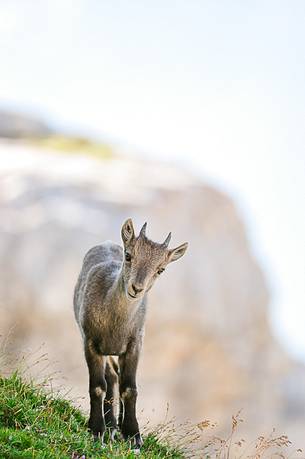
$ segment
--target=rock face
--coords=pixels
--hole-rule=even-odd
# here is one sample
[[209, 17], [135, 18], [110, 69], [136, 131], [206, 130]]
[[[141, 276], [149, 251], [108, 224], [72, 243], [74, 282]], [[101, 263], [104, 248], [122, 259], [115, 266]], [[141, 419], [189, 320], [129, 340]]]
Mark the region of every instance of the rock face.
[[[0, 147], [0, 261], [1, 265], [0, 292], [0, 335], [9, 335], [7, 349], [16, 353], [39, 347], [43, 341], [54, 368], [59, 369], [65, 378], [65, 386], [74, 388], [74, 394], [87, 396], [87, 375], [80, 338], [72, 312], [72, 297], [74, 285], [85, 253], [90, 247], [108, 238], [120, 243], [120, 228], [124, 219], [131, 216], [138, 230], [144, 221], [148, 221], [148, 236], [160, 242], [171, 229], [173, 236], [172, 245], [189, 241], [189, 251], [180, 263], [172, 264], [156, 284], [150, 294], [144, 351], [139, 371], [139, 407], [145, 409], [142, 416], [160, 420], [169, 402], [170, 412], [182, 420], [189, 419], [196, 421], [208, 418], [219, 421], [221, 426], [230, 421], [231, 414], [242, 408], [248, 431], [252, 434], [271, 431], [272, 427], [278, 427], [297, 439], [305, 425], [305, 401], [294, 379], [295, 374], [304, 381], [304, 370], [289, 359], [271, 336], [268, 320], [268, 290], [261, 270], [252, 255], [242, 222], [231, 199], [185, 172], [166, 165], [123, 159], [104, 161], [46, 153], [3, 142]], [[82, 403], [87, 409], [88, 397]]]
[[23, 138], [32, 137], [30, 138], [45, 136], [51, 134], [51, 130], [46, 123], [35, 117], [34, 117], [16, 112], [0, 109], [0, 137], [16, 139]]

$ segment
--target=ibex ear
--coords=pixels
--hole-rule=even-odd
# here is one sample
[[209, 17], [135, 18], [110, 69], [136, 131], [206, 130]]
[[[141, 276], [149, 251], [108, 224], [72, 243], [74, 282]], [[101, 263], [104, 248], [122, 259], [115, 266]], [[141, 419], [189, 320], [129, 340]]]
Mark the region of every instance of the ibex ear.
[[188, 243], [186, 242], [175, 248], [168, 251], [168, 263], [175, 261], [182, 257], [185, 253], [187, 249], [188, 245]]
[[123, 242], [125, 245], [129, 243], [135, 236], [133, 224], [131, 219], [127, 219], [129, 220], [126, 220], [122, 227], [121, 232], [121, 234]]

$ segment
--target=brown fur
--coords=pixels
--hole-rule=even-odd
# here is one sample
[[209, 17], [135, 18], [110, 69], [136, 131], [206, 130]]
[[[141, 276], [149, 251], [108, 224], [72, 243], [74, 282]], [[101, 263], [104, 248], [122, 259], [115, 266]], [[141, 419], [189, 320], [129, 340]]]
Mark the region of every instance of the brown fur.
[[[113, 431], [118, 427], [112, 401], [115, 394], [115, 386], [119, 381], [120, 402], [119, 425], [124, 438], [132, 438], [138, 448], [142, 442], [136, 415], [136, 401], [137, 397], [136, 372], [143, 339], [146, 308], [146, 296], [156, 279], [170, 262], [179, 259], [186, 251], [187, 243], [171, 250], [167, 248], [170, 238], [170, 234], [162, 245], [151, 241], [145, 235], [146, 223], [136, 238], [132, 222], [129, 218], [124, 224], [121, 231], [124, 248], [109, 241], [93, 248], [86, 254], [74, 293], [74, 313], [84, 341], [85, 355], [89, 372], [90, 413], [89, 426], [95, 437], [103, 437], [107, 425]], [[118, 363], [113, 358], [108, 356], [118, 356]]]

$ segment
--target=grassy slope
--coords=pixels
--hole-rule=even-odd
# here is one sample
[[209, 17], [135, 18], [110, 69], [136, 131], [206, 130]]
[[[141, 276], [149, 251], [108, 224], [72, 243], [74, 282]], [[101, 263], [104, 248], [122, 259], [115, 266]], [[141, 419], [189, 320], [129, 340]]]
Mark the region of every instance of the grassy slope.
[[[71, 458], [73, 452], [86, 455], [86, 459], [105, 458], [133, 458], [134, 454], [129, 448], [128, 442], [119, 442], [109, 443], [104, 448], [98, 443], [93, 442], [91, 437], [86, 428], [86, 420], [81, 412], [75, 408], [67, 401], [51, 394], [47, 394], [44, 390], [31, 383], [24, 382], [18, 374], [14, 373], [10, 378], [0, 378], [0, 459], [25, 459], [36, 458], [43, 459], [56, 458], [65, 459]], [[150, 459], [157, 458], [171, 458], [179, 459], [183, 457], [180, 453], [160, 444], [151, 433], [144, 440], [144, 445], [141, 451], [141, 457]]]

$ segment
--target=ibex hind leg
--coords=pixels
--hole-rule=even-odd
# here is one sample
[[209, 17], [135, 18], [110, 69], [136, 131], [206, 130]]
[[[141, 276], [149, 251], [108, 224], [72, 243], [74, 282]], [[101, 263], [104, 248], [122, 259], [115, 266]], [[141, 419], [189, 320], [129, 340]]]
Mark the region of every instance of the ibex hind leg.
[[118, 384], [118, 373], [117, 366], [113, 358], [109, 357], [108, 356], [105, 371], [105, 376], [107, 384], [107, 389], [106, 396], [104, 402], [104, 413], [106, 428], [109, 429], [110, 434], [110, 438], [113, 440], [118, 429], [117, 421], [116, 416], [116, 410], [115, 401], [116, 391]]

